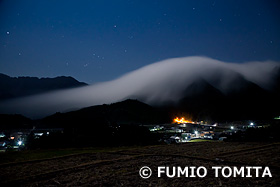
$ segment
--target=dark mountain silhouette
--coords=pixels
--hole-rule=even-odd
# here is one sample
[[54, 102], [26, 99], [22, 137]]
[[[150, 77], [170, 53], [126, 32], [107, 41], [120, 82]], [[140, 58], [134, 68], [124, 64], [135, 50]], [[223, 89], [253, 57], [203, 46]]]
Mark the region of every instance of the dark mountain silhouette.
[[0, 74], [0, 100], [8, 99], [25, 96], [48, 92], [50, 91], [68, 88], [83, 86], [88, 85], [86, 84], [78, 81], [71, 77], [61, 76], [62, 77], [48, 78], [26, 77], [10, 77], [4, 74]]
[[67, 136], [68, 144], [71, 139], [71, 146], [76, 145], [74, 146], [111, 145], [138, 145], [149, 144], [156, 142], [156, 138], [152, 136], [148, 129], [140, 125], [145, 124], [153, 124], [163, 122], [166, 117], [161, 111], [136, 100], [126, 100], [121, 102], [115, 103], [108, 105], [100, 105], [86, 108], [76, 111], [64, 113], [57, 113], [37, 121], [37, 128], [45, 128], [60, 127], [64, 128], [64, 136]]
[[[209, 82], [203, 79], [198, 79], [185, 89], [183, 98], [172, 107], [177, 112], [188, 112], [194, 119], [210, 119], [223, 121], [228, 120], [272, 118], [280, 113], [279, 105], [280, 103], [278, 98], [279, 94], [279, 80], [275, 79], [274, 88], [271, 90], [266, 90], [262, 88], [254, 83], [247, 80], [240, 74], [235, 73], [222, 85], [217, 81], [222, 81], [222, 76], [217, 75]], [[217, 87], [223, 88], [220, 91]], [[213, 82], [216, 87], [212, 86]], [[276, 75], [275, 76], [279, 79]]]
[[219, 90], [214, 87], [206, 81], [203, 79], [198, 79], [185, 89], [184, 93], [184, 97], [181, 99], [179, 101], [175, 106], [175, 108], [179, 111], [177, 112], [183, 111], [189, 113], [193, 117], [191, 118], [197, 119], [202, 118], [206, 116], [211, 116], [219, 111], [217, 111], [217, 110], [221, 104], [225, 99], [225, 95]]
[[86, 108], [76, 111], [64, 113], [57, 113], [38, 121], [41, 126], [49, 126], [60, 127], [84, 127], [90, 125], [96, 126], [112, 124], [152, 124], [168, 122], [169, 118], [165, 114], [164, 112], [160, 110], [139, 101], [129, 99], [124, 101], [107, 105], [99, 105]]
[[31, 120], [19, 115], [0, 115], [0, 122], [8, 125], [2, 126], [0, 124], [0, 129], [19, 129], [36, 127], [36, 129], [55, 128], [62, 128], [64, 129], [62, 134], [57, 132], [49, 136], [44, 136], [38, 140], [34, 139], [31, 133], [28, 140], [30, 142], [27, 144], [29, 148], [48, 148], [52, 147], [95, 146], [132, 145], [147, 145], [157, 142], [157, 136], [152, 136], [147, 127], [141, 126], [141, 124], [149, 124], [162, 123], [169, 119], [162, 111], [153, 107], [136, 100], [126, 100], [121, 102], [115, 103], [108, 105], [102, 105], [94, 106], [71, 112], [63, 113], [58, 113], [39, 120]]
[[0, 114], [0, 130], [17, 129], [28, 129], [32, 128], [33, 122], [32, 120], [21, 115], [16, 115]]

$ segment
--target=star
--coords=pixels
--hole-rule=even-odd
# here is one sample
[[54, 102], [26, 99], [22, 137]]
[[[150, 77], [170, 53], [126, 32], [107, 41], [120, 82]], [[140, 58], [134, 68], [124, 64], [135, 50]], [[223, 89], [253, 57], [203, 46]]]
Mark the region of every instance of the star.
[[8, 31], [5, 33], [8, 35], [11, 33]]

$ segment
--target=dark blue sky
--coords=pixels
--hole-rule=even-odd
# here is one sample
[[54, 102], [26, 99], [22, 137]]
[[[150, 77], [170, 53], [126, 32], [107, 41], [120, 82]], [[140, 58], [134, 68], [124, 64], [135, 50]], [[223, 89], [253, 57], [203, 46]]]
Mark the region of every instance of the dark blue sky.
[[185, 0], [179, 1], [154, 1], [150, 0], [128, 1], [107, 1], [103, 0], [97, 1], [75, 1], [69, 0], [65, 1], [49, 0], [42, 1], [34, 0], [1, 0], [0, 8], [0, 72], [13, 76], [26, 76], [53, 77], [63, 75], [73, 76], [80, 81], [91, 83], [110, 80], [148, 64], [168, 58], [200, 55], [231, 62], [241, 62], [257, 60], [273, 60], [280, 61], [280, 2], [266, 0], [260, 1], [221, 1], [215, 0], [209, 1], [203, 0], [189, 1]]

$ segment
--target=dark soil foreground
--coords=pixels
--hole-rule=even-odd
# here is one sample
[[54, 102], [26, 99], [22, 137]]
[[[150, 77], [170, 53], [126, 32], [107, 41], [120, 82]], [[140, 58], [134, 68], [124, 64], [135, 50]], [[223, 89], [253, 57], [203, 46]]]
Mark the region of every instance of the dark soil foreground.
[[[89, 153], [75, 154], [47, 159], [9, 163], [0, 164], [0, 186], [9, 186], [13, 185], [22, 186], [243, 186], [280, 186], [280, 143], [242, 143], [220, 142], [201, 142], [199, 143], [189, 143], [178, 145], [163, 145], [114, 150], [95, 153]], [[219, 177], [215, 177], [212, 166], [236, 166], [239, 168], [242, 166], [268, 166], [273, 177], [261, 177], [263, 170], [260, 170], [260, 177], [255, 177], [255, 172], [251, 172], [254, 177], [233, 177], [224, 178], [219, 172]], [[157, 170], [158, 166], [179, 166], [183, 168], [187, 166], [205, 166], [208, 172], [205, 178], [195, 177], [185, 177], [185, 176], [170, 178], [163, 176], [159, 178], [157, 175]], [[152, 169], [153, 175], [147, 179], [140, 178], [139, 169], [144, 166], [148, 166]]]

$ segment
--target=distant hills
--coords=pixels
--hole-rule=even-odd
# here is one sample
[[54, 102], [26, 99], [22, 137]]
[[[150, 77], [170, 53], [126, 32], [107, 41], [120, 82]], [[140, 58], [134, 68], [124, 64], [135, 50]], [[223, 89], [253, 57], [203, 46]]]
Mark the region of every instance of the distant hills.
[[0, 100], [15, 98], [25, 96], [33, 95], [61, 89], [83, 86], [87, 85], [86, 83], [80, 82], [75, 79], [71, 77], [62, 76], [53, 78], [48, 78], [26, 77], [11, 77], [7, 75], [0, 73]]
[[170, 118], [166, 114], [166, 113], [158, 108], [153, 107], [139, 101], [135, 100], [128, 99], [128, 100], [107, 105], [108, 104], [94, 106], [85, 108], [75, 111], [64, 113], [58, 113], [39, 120], [41, 126], [45, 126], [50, 127], [50, 126], [59, 127], [79, 127], [91, 125], [114, 124], [156, 124], [170, 122]]
[[107, 105], [108, 104], [94, 106], [75, 111], [63, 113], [56, 113], [47, 117], [37, 120], [32, 120], [25, 117], [21, 115], [16, 115], [0, 114], [0, 129], [27, 128], [32, 128], [32, 125], [36, 125], [36, 127], [43, 128], [87, 128], [90, 126], [95, 127], [104, 125], [105, 126], [111, 125], [115, 126], [119, 124], [133, 125], [152, 124], [156, 124], [170, 122], [170, 118], [165, 111], [158, 108], [153, 107], [139, 101], [135, 100], [128, 99], [128, 100]]

